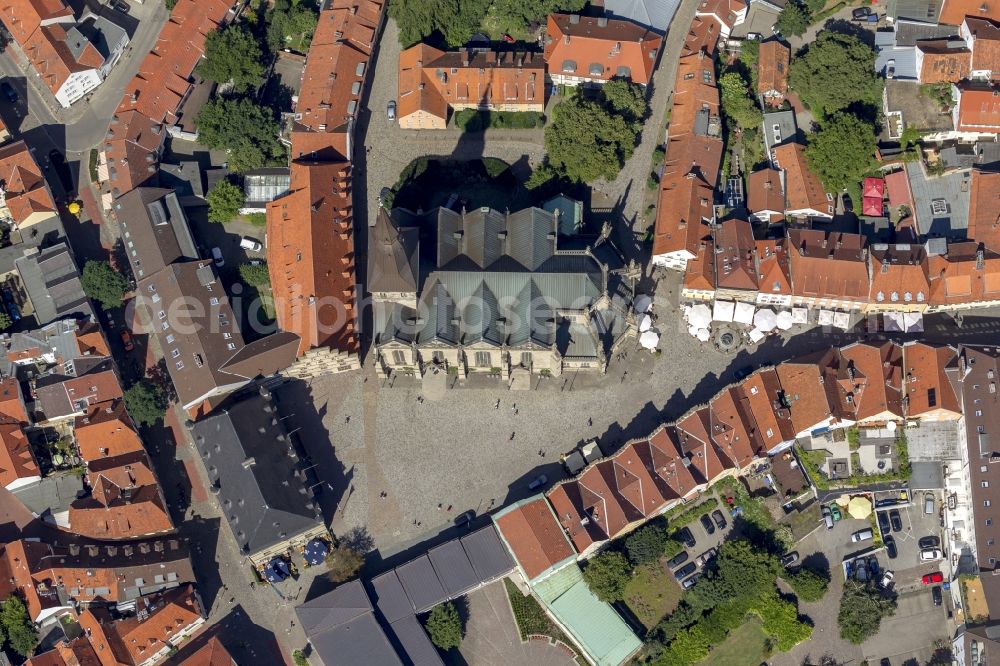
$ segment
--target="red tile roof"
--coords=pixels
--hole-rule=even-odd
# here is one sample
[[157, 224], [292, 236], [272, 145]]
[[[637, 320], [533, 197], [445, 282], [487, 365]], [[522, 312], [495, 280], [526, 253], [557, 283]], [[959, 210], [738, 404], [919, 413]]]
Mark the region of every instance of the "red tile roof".
[[[616, 76], [627, 75], [634, 82], [645, 85], [650, 81], [662, 39], [657, 33], [629, 21], [563, 14], [549, 14], [547, 22], [547, 34], [544, 55], [550, 74], [565, 73], [569, 75], [606, 81]], [[566, 70], [568, 62], [573, 64], [573, 70]]]
[[633, 508], [647, 518], [656, 515], [670, 499], [676, 499], [676, 495], [667, 487], [653, 469], [648, 442], [627, 444], [611, 460], [619, 495]]
[[673, 138], [695, 131], [697, 116], [707, 111], [709, 117], [719, 118], [720, 96], [715, 77], [715, 63], [712, 57], [698, 53], [682, 58], [678, 64], [678, 70], [673, 92], [669, 136]]
[[20, 382], [14, 377], [0, 378], [0, 421], [9, 421], [26, 425], [30, 424], [21, 389]]
[[0, 148], [0, 179], [5, 190], [6, 204], [15, 223], [22, 224], [32, 215], [38, 213], [55, 214], [57, 209], [55, 202], [38, 166], [24, 141], [18, 141]]
[[718, 288], [752, 291], [758, 290], [758, 281], [756, 247], [752, 227], [748, 221], [737, 219], [730, 219], [717, 226], [714, 231], [714, 256], [716, 283]]
[[973, 169], [972, 174], [969, 207], [968, 230], [968, 237], [980, 243], [984, 243], [986, 248], [996, 251], [1000, 251], [1000, 172], [984, 171]]
[[772, 367], [753, 374], [741, 383], [742, 398], [746, 403], [756, 425], [756, 437], [763, 449], [768, 451], [785, 441], [792, 439], [796, 434], [790, 416], [789, 410], [781, 401], [781, 385], [776, 371]]
[[786, 239], [756, 241], [759, 273], [758, 281], [761, 294], [792, 296], [792, 291], [789, 261], [786, 249]]
[[951, 383], [945, 373], [945, 369], [956, 356], [956, 350], [951, 347], [938, 347], [919, 342], [907, 342], [903, 347], [904, 389], [907, 416], [915, 417], [939, 410], [944, 410], [957, 415], [961, 413], [961, 407]]
[[506, 509], [494, 518], [497, 527], [528, 579], [532, 580], [554, 565], [576, 555], [545, 498], [539, 498]]
[[768, 222], [778, 222], [784, 219], [785, 199], [781, 176], [778, 170], [770, 168], [766, 168], [751, 173], [748, 179], [747, 190], [747, 208], [752, 213], [770, 211]]
[[958, 85], [960, 94], [955, 127], [956, 131], [996, 133], [1000, 131], [1000, 84], [987, 85], [983, 84], [962, 83]]
[[891, 208], [896, 209], [900, 206], [905, 205], [912, 209], [913, 205], [913, 198], [910, 191], [909, 182], [905, 169], [900, 169], [885, 176], [886, 187], [888, 192], [889, 204]]
[[105, 191], [118, 195], [128, 192], [153, 177], [156, 173], [160, 151], [166, 138], [166, 131], [162, 123], [154, 122], [136, 111], [127, 111], [117, 114], [112, 118], [104, 144], [103, 149], [108, 169], [108, 180], [101, 184]]
[[924, 266], [925, 252], [921, 245], [880, 245], [871, 248], [871, 273], [870, 302], [881, 305], [902, 306], [921, 306], [927, 302], [930, 290]]
[[27, 478], [40, 477], [40, 471], [21, 424], [10, 422], [1, 422], [0, 427], [0, 485], [7, 486], [20, 479]]
[[967, 17], [966, 24], [968, 31], [973, 40], [971, 70], [976, 71], [990, 71], [993, 79], [1000, 78], [1000, 22], [982, 18]]
[[350, 176], [351, 166], [348, 162], [331, 163], [293, 161], [291, 169], [291, 193], [267, 204], [268, 263], [279, 328], [300, 335], [299, 356], [312, 347], [328, 347], [353, 353], [358, 351], [358, 337], [355, 327], [355, 291], [356, 285]]
[[832, 412], [823, 384], [823, 380], [818, 366], [813, 363], [784, 362], [775, 367], [784, 397], [784, 401], [789, 407], [791, 423], [796, 434], [827, 424]]
[[198, 649], [188, 657], [182, 659], [176, 666], [236, 666], [236, 663], [217, 636], [213, 636], [206, 644]]
[[870, 291], [869, 277], [863, 236], [834, 232], [828, 234], [819, 230], [793, 229], [788, 232], [788, 248], [793, 286], [793, 293], [797, 296], [821, 299], [867, 302]]
[[700, 245], [696, 255], [693, 259], [689, 259], [686, 265], [683, 280], [683, 286], [684, 290], [714, 292], [716, 286], [714, 260], [714, 242], [709, 238]]
[[73, 9], [62, 0], [1, 0], [0, 5], [0, 20], [9, 31], [16, 42], [23, 44], [40, 26], [42, 22], [61, 18], [65, 19], [73, 16]]
[[126, 412], [123, 400], [119, 399], [90, 405], [85, 416], [76, 417], [74, 432], [81, 457], [86, 461], [96, 461], [108, 457], [112, 457], [144, 450], [141, 440], [129, 416]]
[[939, 16], [938, 23], [959, 26], [967, 16], [972, 16], [1000, 20], [1000, 3], [996, 0], [944, 0]]
[[711, 436], [718, 449], [729, 461], [729, 467], [745, 468], [760, 451], [762, 442], [758, 441], [748, 401], [744, 398], [740, 389], [736, 387], [730, 387], [713, 397], [709, 404], [709, 412]]
[[63, 640], [52, 649], [32, 657], [25, 662], [24, 666], [102, 666], [102, 662], [94, 650], [86, 635], [78, 637], [71, 641]]
[[747, 10], [747, 4], [741, 0], [702, 0], [697, 11], [698, 15], [710, 15], [716, 17], [727, 25], [731, 30], [737, 19], [737, 13]]
[[656, 475], [665, 485], [670, 490], [663, 493], [668, 499], [675, 497], [682, 498], [693, 492], [697, 483], [692, 473], [683, 460], [684, 455], [677, 440], [676, 433], [672, 427], [661, 426], [647, 439], [634, 443], [640, 455], [644, 455], [642, 448], [648, 445], [649, 455], [649, 462]]
[[957, 48], [950, 46], [949, 40], [925, 40], [917, 43], [918, 54], [922, 56], [921, 61], [921, 68], [918, 74], [918, 79], [921, 84], [929, 84], [945, 82], [958, 82], [968, 77], [972, 58], [970, 50], [963, 45]]
[[728, 460], [722, 457], [712, 442], [709, 407], [704, 407], [689, 414], [675, 425], [675, 430], [680, 447], [690, 460], [690, 467], [697, 482], [701, 484], [710, 482], [727, 469], [733, 466]]
[[829, 208], [833, 205], [817, 176], [810, 170], [805, 155], [805, 148], [802, 144], [790, 143], [779, 146], [774, 149], [776, 161], [785, 174], [786, 211], [791, 212], [797, 211], [814, 210], [821, 214], [833, 215]]
[[758, 84], [757, 89], [771, 104], [780, 105], [788, 89], [787, 79], [790, 62], [790, 49], [777, 40], [770, 40], [759, 45]]
[[861, 389], [853, 388], [854, 398], [855, 420], [862, 421], [887, 412], [899, 418], [903, 418], [902, 399], [902, 347], [892, 342], [887, 342], [879, 346], [862, 343], [855, 343], [841, 348], [840, 355], [845, 362], [840, 369], [843, 376]]
[[605, 540], [609, 538], [601, 525], [590, 520], [584, 509], [583, 490], [575, 479], [557, 485], [548, 491], [547, 498], [551, 505], [564, 532], [568, 536], [577, 552], [585, 552], [593, 543]]
[[927, 258], [927, 272], [930, 289], [929, 305], [938, 306], [1000, 300], [1000, 256], [990, 251], [984, 252], [981, 259], [977, 258], [977, 245], [973, 242], [950, 245], [946, 256], [932, 256]]

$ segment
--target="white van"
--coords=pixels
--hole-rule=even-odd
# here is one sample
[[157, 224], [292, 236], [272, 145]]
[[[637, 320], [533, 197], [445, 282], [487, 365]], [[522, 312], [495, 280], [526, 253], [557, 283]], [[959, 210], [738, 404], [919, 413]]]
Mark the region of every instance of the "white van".
[[242, 237], [240, 241], [240, 247], [243, 249], [255, 252], [259, 252], [262, 251], [263, 247], [260, 241], [250, 237]]
[[871, 540], [873, 537], [873, 530], [869, 528], [860, 530], [852, 534], [852, 542], [857, 543], [863, 541]]

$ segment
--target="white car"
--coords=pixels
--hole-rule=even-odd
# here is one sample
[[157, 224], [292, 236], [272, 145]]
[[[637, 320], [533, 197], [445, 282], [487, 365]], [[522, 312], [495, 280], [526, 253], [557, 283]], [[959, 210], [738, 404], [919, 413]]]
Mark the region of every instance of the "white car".
[[884, 589], [886, 589], [893, 583], [894, 579], [894, 572], [886, 570], [883, 575], [879, 583], [879, 586]]
[[249, 237], [241, 237], [240, 244], [241, 248], [255, 252], [259, 252], [264, 248], [259, 240]]
[[920, 561], [925, 562], [938, 560], [942, 559], [943, 555], [941, 550], [934, 548], [929, 549], [925, 549], [920, 551]]

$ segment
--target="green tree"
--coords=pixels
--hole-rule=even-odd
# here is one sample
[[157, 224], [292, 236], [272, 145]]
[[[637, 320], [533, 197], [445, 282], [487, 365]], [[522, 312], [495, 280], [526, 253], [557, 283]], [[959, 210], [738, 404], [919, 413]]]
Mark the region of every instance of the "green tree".
[[172, 10], [176, 5], [178, 0], [164, 0], [165, 5], [168, 10]]
[[637, 566], [658, 560], [664, 553], [671, 540], [662, 524], [652, 523], [638, 529], [625, 539], [625, 546], [629, 559], [633, 565]]
[[533, 25], [544, 22], [549, 14], [558, 12], [567, 13], [577, 12], [585, 6], [587, 0], [494, 0], [493, 9], [496, 14], [504, 19], [505, 24], [516, 30], [524, 30]]
[[247, 262], [240, 264], [239, 269], [240, 276], [246, 283], [257, 287], [270, 284], [270, 280], [268, 268], [265, 262], [259, 261], [255, 263]]
[[874, 66], [875, 54], [872, 48], [855, 37], [835, 32], [822, 31], [815, 42], [810, 44], [805, 54], [792, 60], [789, 70], [789, 84], [799, 95], [802, 100], [820, 120], [855, 103], [859, 103], [878, 108], [881, 104], [883, 80], [876, 74]]
[[203, 106], [196, 119], [200, 142], [210, 148], [226, 150], [229, 158], [228, 164], [231, 171], [241, 172], [261, 167], [284, 156], [284, 151], [278, 139], [280, 129], [270, 110], [244, 98], [238, 99], [215, 98]]
[[229, 222], [238, 216], [239, 210], [245, 203], [245, 195], [243, 189], [226, 180], [222, 180], [207, 194], [206, 199], [208, 203], [208, 217], [209, 221], [222, 224]]
[[263, 54], [255, 37], [245, 28], [239, 25], [231, 24], [223, 29], [208, 33], [205, 44], [205, 55], [197, 67], [197, 73], [202, 77], [221, 84], [232, 81], [235, 91], [241, 92], [258, 87], [262, 83], [265, 70]]
[[825, 8], [826, 4], [826, 0], [805, 0], [806, 6], [813, 17], [818, 14], [822, 12]]
[[751, 97], [750, 91], [744, 78], [738, 72], [727, 72], [718, 80], [720, 91], [721, 101], [724, 114], [735, 122], [738, 127], [745, 130], [750, 129], [755, 129], [760, 126], [763, 120], [762, 113]]
[[753, 607], [753, 612], [761, 618], [763, 631], [774, 639], [780, 651], [788, 651], [796, 645], [808, 639], [812, 633], [812, 627], [798, 619], [798, 613], [795, 605], [778, 597], [777, 592], [774, 591]]
[[127, 389], [124, 394], [124, 398], [127, 410], [134, 421], [145, 426], [153, 426], [165, 416], [168, 404], [166, 395], [162, 388], [144, 378]]
[[670, 644], [666, 652], [655, 662], [656, 666], [687, 666], [703, 660], [708, 656], [710, 645], [709, 641], [704, 631], [698, 624], [678, 633], [676, 637]]
[[126, 279], [121, 273], [114, 270], [108, 261], [88, 260], [84, 266], [81, 281], [84, 291], [88, 297], [101, 303], [104, 309], [116, 308], [122, 306], [122, 299], [128, 288], [128, 283]]
[[803, 7], [793, 0], [790, 0], [781, 12], [776, 23], [776, 27], [781, 34], [787, 36], [801, 36], [806, 32], [811, 22], [811, 16], [807, 7]]
[[399, 39], [404, 47], [408, 47], [429, 37], [436, 32], [442, 36], [447, 45], [454, 48], [464, 46], [475, 32], [479, 31], [481, 23], [494, 0], [395, 0], [389, 4], [389, 14], [397, 23], [399, 30]]
[[38, 644], [38, 636], [24, 603], [19, 597], [11, 594], [3, 604], [0, 614], [0, 621], [5, 631], [11, 647], [19, 654], [23, 656], [30, 656]]
[[815, 602], [821, 600], [826, 594], [830, 581], [828, 575], [806, 568], [794, 573], [786, 573], [782, 575], [791, 587], [800, 601], [809, 602]]
[[286, 47], [289, 41], [300, 35], [304, 35], [308, 38], [301, 46], [306, 50], [318, 21], [318, 14], [315, 7], [310, 3], [301, 2], [297, 0], [276, 0], [271, 11], [267, 13], [267, 25], [266, 36], [268, 47], [272, 52], [276, 52]]
[[553, 112], [554, 119], [545, 129], [545, 144], [549, 162], [571, 180], [581, 182], [591, 182], [600, 178], [610, 181], [615, 178], [634, 149], [639, 129], [638, 125], [629, 123], [623, 116], [611, 112], [599, 102], [577, 96], [556, 105]]
[[339, 544], [326, 556], [325, 561], [327, 568], [326, 577], [333, 582], [338, 583], [345, 582], [355, 577], [365, 562], [363, 555], [357, 551], [343, 544]]
[[589, 560], [583, 570], [583, 576], [591, 591], [602, 601], [610, 602], [622, 599], [624, 595], [624, 589], [631, 577], [630, 564], [623, 554], [616, 551], [603, 551]]
[[425, 621], [425, 626], [432, 642], [439, 648], [446, 651], [460, 646], [464, 633], [462, 621], [453, 603], [448, 602], [434, 607]]
[[896, 603], [894, 599], [883, 597], [880, 591], [872, 587], [861, 585], [852, 581], [845, 582], [838, 615], [838, 622], [841, 638], [855, 644], [860, 644], [878, 632], [882, 618], [891, 616], [895, 613]]
[[295, 650], [292, 655], [295, 666], [309, 666], [309, 662], [307, 658], [302, 650]]
[[857, 184], [864, 174], [876, 166], [875, 152], [877, 139], [873, 127], [869, 124], [853, 115], [845, 113], [838, 113], [822, 123], [819, 131], [813, 134], [805, 152], [810, 167], [829, 192], [838, 192], [852, 184]]
[[630, 123], [641, 122], [649, 111], [649, 105], [645, 93], [645, 89], [639, 85], [623, 79], [614, 79], [604, 84], [601, 90], [602, 96], [606, 102], [606, 106], [611, 110], [621, 115]]
[[12, 321], [8, 313], [4, 311], [0, 310], [0, 330], [4, 330], [8, 328], [12, 325]]

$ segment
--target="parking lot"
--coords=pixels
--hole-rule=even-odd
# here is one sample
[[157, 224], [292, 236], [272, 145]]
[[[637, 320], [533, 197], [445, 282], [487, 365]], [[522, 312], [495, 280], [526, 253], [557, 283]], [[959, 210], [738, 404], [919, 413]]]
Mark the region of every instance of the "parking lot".
[[[712, 549], [717, 550], [733, 529], [733, 521], [726, 508], [720, 505], [720, 508], [702, 517], [711, 521], [712, 532], [710, 533], [701, 519], [694, 521], [686, 526], [695, 542], [694, 546], [685, 546], [686, 558], [681, 561], [679, 556], [670, 562], [668, 566], [679, 584], [690, 579], [696, 570], [699, 576], [703, 567], [711, 557], [704, 557]], [[675, 561], [677, 566], [672, 566]], [[696, 565], [692, 569], [691, 564]], [[677, 574], [684, 571], [682, 575]]]

